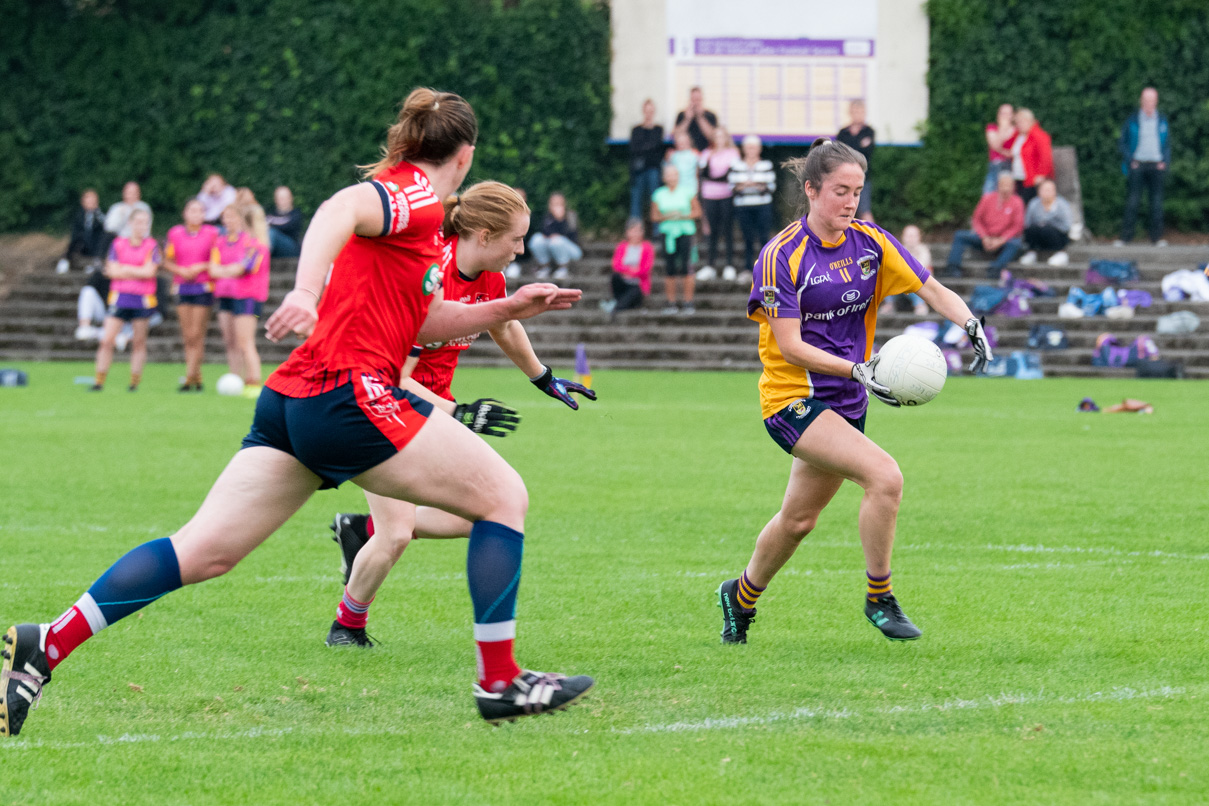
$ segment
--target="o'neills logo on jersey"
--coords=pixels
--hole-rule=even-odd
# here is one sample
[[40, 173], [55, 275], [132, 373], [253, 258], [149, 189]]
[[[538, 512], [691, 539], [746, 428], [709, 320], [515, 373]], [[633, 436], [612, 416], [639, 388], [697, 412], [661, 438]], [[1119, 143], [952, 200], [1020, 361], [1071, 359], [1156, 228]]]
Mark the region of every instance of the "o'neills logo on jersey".
[[434, 263], [429, 267], [424, 276], [422, 283], [422, 291], [425, 296], [430, 296], [441, 286], [441, 270], [439, 265]]

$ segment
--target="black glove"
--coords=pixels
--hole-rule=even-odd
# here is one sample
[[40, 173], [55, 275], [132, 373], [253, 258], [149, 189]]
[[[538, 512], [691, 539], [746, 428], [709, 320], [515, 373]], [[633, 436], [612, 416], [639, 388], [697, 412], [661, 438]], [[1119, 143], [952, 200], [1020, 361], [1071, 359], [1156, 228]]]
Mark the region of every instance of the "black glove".
[[900, 407], [901, 403], [893, 397], [889, 388], [874, 379], [874, 370], [880, 359], [880, 355], [876, 355], [867, 362], [854, 364], [851, 374], [852, 378], [863, 385], [867, 389], [868, 393], [882, 402], [893, 407]]
[[515, 431], [520, 421], [520, 413], [495, 399], [486, 398], [477, 400], [470, 404], [457, 404], [452, 416], [475, 433], [487, 436], [504, 437], [510, 432]]
[[578, 404], [570, 393], [582, 394], [588, 400], [596, 401], [596, 393], [592, 390], [577, 383], [554, 376], [551, 368], [546, 367], [543, 373], [536, 378], [530, 379], [533, 384], [544, 393], [563, 402], [573, 410], [578, 410]]
[[965, 323], [965, 330], [971, 341], [975, 353], [975, 357], [969, 368], [970, 373], [976, 374], [984, 371], [989, 363], [993, 358], [991, 347], [984, 330], [985, 318], [976, 318], [972, 317]]

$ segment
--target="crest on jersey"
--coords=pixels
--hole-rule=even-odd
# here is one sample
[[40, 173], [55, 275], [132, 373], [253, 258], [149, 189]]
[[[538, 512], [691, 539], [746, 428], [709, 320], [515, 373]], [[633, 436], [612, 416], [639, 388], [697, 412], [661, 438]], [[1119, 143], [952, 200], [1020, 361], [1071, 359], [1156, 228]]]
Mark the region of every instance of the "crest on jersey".
[[441, 286], [441, 270], [439, 265], [434, 262], [425, 273], [422, 284], [422, 291], [425, 296], [430, 296]]
[[861, 270], [861, 279], [866, 280], [873, 276], [877, 270], [878, 266], [876, 257], [872, 255], [867, 255], [859, 258], [857, 262]]
[[775, 286], [762, 286], [761, 288], [763, 303], [764, 306], [769, 307], [773, 307], [777, 306], [776, 295], [777, 290]]

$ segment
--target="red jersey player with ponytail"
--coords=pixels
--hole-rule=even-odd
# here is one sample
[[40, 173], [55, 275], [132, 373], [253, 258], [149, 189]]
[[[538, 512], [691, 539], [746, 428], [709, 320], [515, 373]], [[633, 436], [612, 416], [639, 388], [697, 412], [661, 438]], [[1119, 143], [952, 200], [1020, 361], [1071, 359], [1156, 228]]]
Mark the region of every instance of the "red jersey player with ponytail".
[[[335, 540], [341, 548], [345, 590], [325, 643], [331, 646], [373, 646], [365, 632], [369, 607], [380, 586], [413, 537], [438, 538], [468, 537], [473, 524], [457, 515], [366, 492], [372, 514], [337, 514], [332, 525]], [[529, 209], [523, 198], [513, 188], [498, 182], [482, 182], [445, 201], [446, 266], [444, 270], [443, 297], [466, 304], [481, 304], [506, 296], [503, 269], [522, 251], [529, 224]], [[459, 357], [480, 334], [465, 337], [414, 348], [404, 369], [413, 390], [435, 402], [476, 433], [502, 437], [520, 422], [514, 411], [491, 399], [481, 399], [467, 405], [457, 405], [450, 388]], [[488, 329], [492, 339], [540, 390], [577, 410], [573, 392], [594, 401], [594, 391], [555, 376], [537, 357], [520, 322], [509, 321]]]
[[478, 125], [470, 105], [457, 95], [420, 88], [410, 93], [389, 133], [382, 160], [367, 172], [373, 179], [339, 191], [319, 208], [304, 239], [295, 285], [265, 326], [271, 339], [294, 333], [308, 338], [265, 383], [250, 432], [192, 519], [173, 535], [137, 546], [116, 562], [54, 622], [17, 624], [4, 632], [0, 676], [0, 735], [17, 735], [56, 667], [76, 648], [99, 631], [178, 588], [223, 575], [278, 529], [316, 491], [349, 480], [375, 494], [437, 507], [473, 522], [468, 545], [467, 576], [473, 605], [478, 678], [473, 691], [481, 715], [492, 723], [561, 708], [577, 700], [594, 684], [591, 678], [523, 671], [513, 658], [514, 617], [528, 501], [523, 481], [502, 458], [460, 424], [419, 397], [395, 386], [411, 345], [462, 337], [507, 322], [570, 306], [582, 293], [546, 284], [524, 286], [511, 297], [473, 306], [442, 300], [440, 293], [442, 198], [460, 186], [471, 166]]

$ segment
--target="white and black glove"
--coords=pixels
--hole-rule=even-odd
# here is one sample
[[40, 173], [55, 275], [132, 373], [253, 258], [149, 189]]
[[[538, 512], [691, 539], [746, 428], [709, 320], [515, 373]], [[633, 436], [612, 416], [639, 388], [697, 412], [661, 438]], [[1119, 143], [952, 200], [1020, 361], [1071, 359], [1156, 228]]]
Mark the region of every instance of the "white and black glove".
[[889, 388], [874, 379], [874, 370], [880, 359], [880, 355], [876, 355], [865, 363], [854, 363], [851, 374], [852, 379], [863, 385], [871, 396], [892, 407], [900, 407], [901, 403], [893, 397]]
[[484, 398], [469, 404], [457, 404], [453, 417], [475, 433], [485, 436], [504, 437], [509, 433], [515, 431], [520, 421], [520, 414], [515, 410], [494, 399]]
[[972, 317], [965, 323], [965, 330], [970, 340], [975, 353], [975, 357], [968, 370], [975, 375], [985, 370], [988, 364], [993, 358], [992, 351], [984, 329], [985, 319]]

